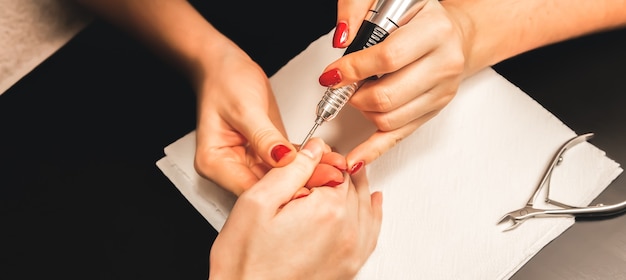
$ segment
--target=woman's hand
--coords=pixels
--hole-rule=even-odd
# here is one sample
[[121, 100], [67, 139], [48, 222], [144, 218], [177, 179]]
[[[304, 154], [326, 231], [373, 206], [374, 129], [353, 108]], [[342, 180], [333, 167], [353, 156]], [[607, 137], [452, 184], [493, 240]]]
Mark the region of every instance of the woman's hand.
[[[262, 69], [242, 50], [232, 42], [225, 39], [222, 45], [218, 46], [214, 42], [206, 52], [208, 57], [202, 67], [195, 73], [196, 88], [198, 95], [197, 147], [195, 159], [195, 167], [199, 174], [212, 180], [237, 196], [254, 184], [272, 167], [284, 166], [295, 158], [296, 148], [287, 140], [285, 131], [269, 81]], [[216, 51], [220, 52], [219, 56], [208, 54]]]
[[297, 156], [294, 161], [287, 166], [273, 169], [255, 185], [246, 191], [239, 197], [222, 230], [213, 244], [210, 255], [210, 279], [348, 279], [353, 278], [375, 248], [382, 220], [382, 195], [378, 192], [370, 194], [365, 172], [361, 172], [342, 184], [334, 187], [316, 187], [306, 196], [296, 199], [292, 199], [297, 191], [305, 184], [320, 161], [326, 147], [320, 139], [314, 137]]
[[[296, 157], [296, 147], [286, 140], [286, 135], [268, 79], [263, 70], [240, 49], [229, 41], [219, 49], [224, 53], [220, 57], [211, 59], [208, 67], [198, 75], [198, 105], [197, 148], [195, 158], [195, 167], [200, 174], [235, 194], [239, 195], [256, 183], [270, 168], [284, 166]], [[326, 185], [335, 186], [344, 182], [342, 173], [347, 168], [345, 158], [331, 150], [330, 146], [324, 145], [324, 155], [305, 187]], [[303, 189], [297, 196], [308, 193], [308, 189]]]
[[[375, 75], [385, 75], [376, 80], [366, 82], [351, 98], [350, 104], [362, 112], [366, 118], [372, 121], [379, 129], [371, 137], [351, 151], [347, 156], [349, 168], [361, 162], [370, 163], [436, 115], [452, 100], [463, 78], [465, 58], [464, 34], [459, 24], [436, 0], [425, 0], [422, 9], [408, 22], [389, 35], [383, 42], [373, 46], [344, 56], [327, 66], [320, 77], [320, 83], [324, 86], [338, 87], [362, 80]], [[333, 41], [334, 47], [347, 47], [355, 35], [372, 1], [338, 0], [338, 23]]]

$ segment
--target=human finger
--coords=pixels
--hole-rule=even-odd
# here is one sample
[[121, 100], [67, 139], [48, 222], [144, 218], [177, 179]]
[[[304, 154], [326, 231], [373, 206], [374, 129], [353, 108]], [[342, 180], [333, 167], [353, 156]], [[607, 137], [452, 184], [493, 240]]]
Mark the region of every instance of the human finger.
[[364, 0], [337, 0], [337, 23], [334, 34], [332, 43], [334, 48], [345, 48], [352, 42], [366, 15], [374, 0], [362, 1]]
[[444, 28], [451, 28], [451, 24], [447, 21], [435, 17], [440, 15], [422, 8], [413, 19], [387, 36], [385, 40], [377, 44], [343, 56], [331, 63], [323, 70], [319, 80], [322, 86], [340, 87], [375, 76], [379, 76], [396, 71], [422, 57], [439, 45], [444, 37], [441, 33]]
[[345, 172], [347, 168], [346, 161], [344, 156], [336, 152], [330, 152], [330, 147], [328, 147], [328, 151], [325, 151], [321, 159], [319, 165], [315, 169], [309, 180], [306, 185], [307, 188], [322, 186], [336, 186], [344, 181], [343, 172]]
[[302, 150], [297, 153], [295, 159], [290, 163], [283, 167], [274, 168], [267, 173], [261, 180], [247, 191], [243, 193], [240, 199], [254, 199], [268, 206], [266, 209], [277, 209], [291, 200], [294, 196], [306, 183], [321, 159], [324, 147], [323, 141], [318, 138], [312, 138], [305, 146]]
[[316, 166], [314, 171], [310, 178], [305, 185], [305, 187], [309, 188], [323, 186], [328, 186], [333, 187], [338, 185], [344, 182], [343, 172], [335, 167], [331, 165], [321, 163]]
[[369, 138], [349, 152], [346, 157], [349, 168], [350, 169], [357, 165], [369, 164], [375, 160], [405, 138], [412, 133], [419, 127], [438, 114], [439, 111], [433, 111], [423, 116], [400, 128], [392, 131], [388, 131], [384, 132], [379, 130], [373, 133]]
[[[362, 111], [364, 117], [372, 122], [381, 131], [390, 131], [398, 129], [423, 116], [433, 111], [438, 111], [442, 109], [452, 100], [456, 93], [458, 82], [452, 81], [448, 81], [432, 89], [425, 93], [420, 93], [412, 99], [398, 108], [387, 112], [367, 111]], [[410, 94], [410, 91], [405, 94]]]
[[256, 108], [247, 108], [236, 114], [232, 114], [235, 116], [230, 116], [230, 124], [246, 138], [250, 146], [262, 159], [265, 162], [271, 166], [276, 167], [284, 166], [294, 159], [296, 150], [294, 146], [285, 136], [284, 132], [278, 129], [283, 125], [278, 117], [273, 117], [266, 112]]
[[[462, 78], [461, 74], [464, 70], [465, 59], [462, 51], [454, 49], [452, 46], [443, 46], [417, 61], [411, 63], [399, 70], [381, 77], [374, 83], [366, 83], [360, 87], [358, 94], [353, 95], [349, 102], [355, 108], [364, 112], [390, 112], [404, 106], [411, 101], [419, 98], [426, 93], [430, 92], [433, 97], [438, 96], [454, 96], [447, 93], [455, 93]], [[414, 77], [420, 77], [418, 80]]]
[[351, 176], [351, 179], [359, 199], [359, 215], [361, 230], [365, 235], [362, 241], [365, 243], [360, 247], [369, 252], [373, 251], [376, 245], [378, 236], [382, 223], [383, 214], [382, 211], [382, 192], [377, 192], [371, 193], [370, 187], [367, 177], [367, 171], [364, 170]]

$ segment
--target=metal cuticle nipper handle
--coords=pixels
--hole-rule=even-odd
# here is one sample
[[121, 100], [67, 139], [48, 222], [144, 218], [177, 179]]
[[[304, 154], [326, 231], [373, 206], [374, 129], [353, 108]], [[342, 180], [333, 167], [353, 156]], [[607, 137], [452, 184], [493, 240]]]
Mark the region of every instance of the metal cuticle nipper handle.
[[[557, 166], [563, 161], [563, 154], [572, 147], [580, 143], [584, 142], [593, 137], [593, 133], [588, 133], [573, 138], [563, 144], [556, 154], [535, 191], [524, 207], [510, 212], [504, 215], [498, 222], [498, 224], [509, 222], [513, 223], [503, 231], [512, 230], [528, 219], [535, 217], [580, 216], [606, 216], [616, 214], [626, 210], [626, 201], [619, 203], [610, 205], [598, 204], [593, 206], [581, 207], [572, 206], [549, 199], [550, 182], [553, 170]], [[547, 188], [546, 193], [545, 202], [562, 208], [558, 209], [542, 209], [534, 208], [535, 200], [536, 202], [543, 188]]]

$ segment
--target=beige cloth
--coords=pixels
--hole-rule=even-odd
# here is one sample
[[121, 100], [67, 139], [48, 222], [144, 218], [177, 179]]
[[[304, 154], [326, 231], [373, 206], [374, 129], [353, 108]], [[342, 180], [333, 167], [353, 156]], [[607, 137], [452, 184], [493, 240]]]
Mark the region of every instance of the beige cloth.
[[62, 0], [0, 0], [0, 95], [4, 92], [65, 44], [91, 21], [91, 15], [80, 9], [72, 1]]

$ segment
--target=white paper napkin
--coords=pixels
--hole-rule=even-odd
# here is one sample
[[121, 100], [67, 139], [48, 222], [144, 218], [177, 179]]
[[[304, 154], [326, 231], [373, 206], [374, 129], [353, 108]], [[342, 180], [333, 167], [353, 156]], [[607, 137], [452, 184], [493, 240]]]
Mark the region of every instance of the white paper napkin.
[[[491, 69], [486, 69], [463, 82], [455, 99], [437, 116], [367, 167], [372, 190], [383, 190], [383, 223], [377, 248], [358, 275], [357, 279], [507, 279], [543, 247], [576, 222], [573, 218], [537, 218], [526, 222], [513, 231], [503, 232], [496, 224], [501, 215], [524, 206], [539, 182], [552, 157], [562, 144], [577, 134], [515, 86]], [[321, 70], [329, 63], [340, 56], [343, 51], [331, 48], [331, 32], [311, 44], [305, 51], [292, 60], [270, 79], [292, 143], [300, 143], [313, 123], [315, 107], [325, 89], [316, 82]], [[211, 182], [200, 177], [194, 170], [195, 134], [191, 132], [165, 148], [165, 157], [156, 163], [195, 208], [219, 231], [222, 227], [236, 198]], [[604, 152], [584, 141], [567, 152], [563, 163], [554, 172], [551, 192], [558, 200], [580, 206], [587, 205], [623, 171], [618, 164], [606, 157]], [[344, 154], [368, 136], [375, 128], [356, 111], [347, 105], [336, 119], [321, 126], [317, 134]]]

